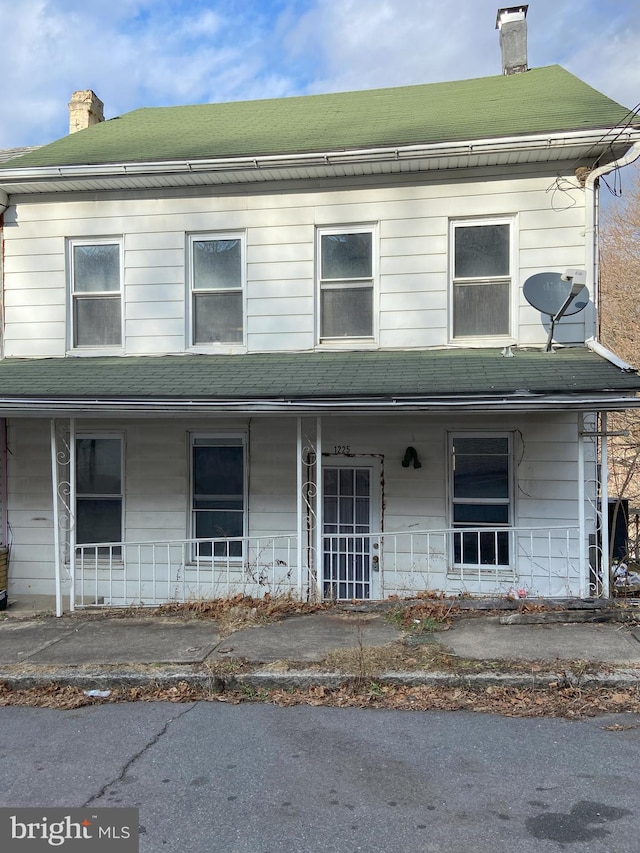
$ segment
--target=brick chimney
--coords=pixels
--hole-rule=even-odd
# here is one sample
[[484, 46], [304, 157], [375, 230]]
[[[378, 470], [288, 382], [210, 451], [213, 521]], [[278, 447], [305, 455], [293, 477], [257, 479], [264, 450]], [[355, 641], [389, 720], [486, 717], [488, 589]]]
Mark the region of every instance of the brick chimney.
[[527, 29], [526, 16], [529, 5], [523, 5], [498, 9], [496, 27], [500, 32], [500, 44], [502, 56], [502, 73], [508, 75], [528, 71], [527, 44]]
[[85, 129], [104, 120], [104, 103], [90, 90], [83, 90], [74, 92], [68, 105], [69, 111], [69, 133], [73, 133], [77, 131]]

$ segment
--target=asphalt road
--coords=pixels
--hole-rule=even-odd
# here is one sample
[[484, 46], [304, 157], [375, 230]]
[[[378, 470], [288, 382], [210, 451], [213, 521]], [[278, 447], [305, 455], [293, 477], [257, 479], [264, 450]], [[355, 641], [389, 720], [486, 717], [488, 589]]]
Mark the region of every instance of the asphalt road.
[[515, 719], [468, 713], [413, 712], [299, 707], [283, 708], [259, 704], [230, 705], [206, 702], [191, 704], [146, 703], [90, 706], [71, 711], [13, 707], [0, 707], [0, 806], [139, 807], [142, 853], [249, 853], [359, 851], [370, 853], [488, 853], [542, 851], [589, 853], [638, 853], [640, 718], [624, 715], [577, 722], [549, 719]]

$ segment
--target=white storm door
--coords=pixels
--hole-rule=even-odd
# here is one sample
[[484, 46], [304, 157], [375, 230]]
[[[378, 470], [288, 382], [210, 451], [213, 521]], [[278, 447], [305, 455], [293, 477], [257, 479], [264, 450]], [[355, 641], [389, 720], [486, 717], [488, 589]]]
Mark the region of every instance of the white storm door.
[[323, 571], [322, 586], [324, 599], [344, 600], [376, 598], [378, 589], [379, 546], [378, 537], [380, 520], [379, 475], [379, 462], [371, 460], [367, 464], [353, 465], [350, 459], [344, 463], [325, 460], [323, 467]]

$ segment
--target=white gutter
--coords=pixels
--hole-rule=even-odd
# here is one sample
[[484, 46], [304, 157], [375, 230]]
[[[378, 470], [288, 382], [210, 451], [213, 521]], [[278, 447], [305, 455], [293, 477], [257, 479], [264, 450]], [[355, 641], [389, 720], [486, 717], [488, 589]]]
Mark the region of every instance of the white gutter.
[[83, 402], [76, 400], [0, 400], [0, 416], [47, 417], [83, 416], [97, 414], [107, 417], [120, 417], [124, 413], [147, 414], [154, 417], [163, 416], [167, 418], [178, 417], [186, 414], [211, 416], [230, 412], [247, 414], [254, 413], [265, 415], [286, 413], [291, 415], [337, 411], [361, 414], [420, 412], [448, 412], [452, 411], [472, 413], [498, 411], [527, 412], [544, 410], [551, 411], [618, 411], [640, 407], [640, 397], [631, 390], [628, 396], [614, 393], [596, 396], [550, 396], [531, 394], [468, 399], [464, 398], [402, 399], [384, 398], [365, 400], [331, 399], [288, 400], [154, 401], [126, 400], [96, 400]]
[[12, 183], [22, 180], [71, 177], [79, 178], [164, 173], [271, 169], [279, 167], [344, 164], [351, 162], [400, 160], [428, 157], [509, 152], [520, 149], [529, 150], [559, 149], [581, 145], [605, 147], [612, 145], [632, 144], [638, 137], [638, 129], [618, 128], [605, 130], [601, 128], [588, 131], [574, 131], [556, 134], [540, 134], [444, 143], [416, 144], [402, 146], [302, 153], [170, 161], [124, 162], [108, 164], [26, 167], [0, 170], [0, 183]]
[[593, 170], [588, 175], [585, 182], [586, 199], [585, 224], [585, 241], [586, 281], [588, 287], [590, 286], [595, 308], [594, 322], [595, 326], [593, 332], [596, 339], [599, 332], [599, 302], [600, 298], [599, 287], [599, 206], [598, 179], [602, 176], [636, 161], [640, 156], [640, 141], [635, 141], [627, 153], [621, 158]]

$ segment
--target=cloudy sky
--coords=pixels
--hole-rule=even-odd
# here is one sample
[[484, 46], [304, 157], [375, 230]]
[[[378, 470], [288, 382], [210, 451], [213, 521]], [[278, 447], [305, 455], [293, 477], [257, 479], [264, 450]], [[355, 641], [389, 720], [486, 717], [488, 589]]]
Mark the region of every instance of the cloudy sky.
[[[40, 144], [65, 135], [68, 129], [67, 103], [74, 89], [93, 89], [105, 103], [105, 117], [110, 118], [141, 106], [168, 105], [283, 96], [469, 78], [500, 73], [500, 53], [495, 21], [499, 0], [0, 0], [0, 30], [3, 46], [0, 98], [0, 148]], [[634, 107], [640, 102], [640, 1], [629, 0], [530, 0], [528, 14], [529, 62], [532, 67], [558, 63], [625, 106]]]

